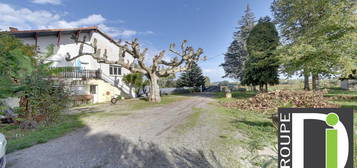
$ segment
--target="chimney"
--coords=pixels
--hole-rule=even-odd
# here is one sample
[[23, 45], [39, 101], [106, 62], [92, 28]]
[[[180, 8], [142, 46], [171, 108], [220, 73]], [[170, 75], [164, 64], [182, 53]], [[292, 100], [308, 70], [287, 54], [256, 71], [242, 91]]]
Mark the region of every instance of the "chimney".
[[14, 27], [9, 27], [10, 32], [14, 32], [18, 31], [18, 29]]

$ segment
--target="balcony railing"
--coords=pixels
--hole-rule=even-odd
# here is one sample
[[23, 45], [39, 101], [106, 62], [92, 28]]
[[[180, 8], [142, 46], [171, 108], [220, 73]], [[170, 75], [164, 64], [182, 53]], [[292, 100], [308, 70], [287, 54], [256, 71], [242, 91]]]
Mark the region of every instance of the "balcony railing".
[[52, 77], [59, 78], [74, 78], [91, 79], [96, 79], [100, 78], [101, 72], [100, 70], [88, 70], [78, 67], [56, 67], [51, 70], [55, 73], [53, 73]]

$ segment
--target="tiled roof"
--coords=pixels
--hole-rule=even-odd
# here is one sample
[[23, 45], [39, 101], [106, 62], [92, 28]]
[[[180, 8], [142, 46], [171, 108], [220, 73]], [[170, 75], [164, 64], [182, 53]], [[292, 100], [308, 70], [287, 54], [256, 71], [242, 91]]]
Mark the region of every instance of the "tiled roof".
[[91, 30], [97, 30], [99, 29], [95, 26], [91, 27], [74, 28], [57, 29], [46, 29], [30, 30], [19, 30], [15, 28], [10, 28], [10, 31], [7, 32], [10, 32], [11, 34], [14, 33], [34, 33], [39, 32], [37, 33], [44, 32], [55, 32], [70, 31], [74, 31]]

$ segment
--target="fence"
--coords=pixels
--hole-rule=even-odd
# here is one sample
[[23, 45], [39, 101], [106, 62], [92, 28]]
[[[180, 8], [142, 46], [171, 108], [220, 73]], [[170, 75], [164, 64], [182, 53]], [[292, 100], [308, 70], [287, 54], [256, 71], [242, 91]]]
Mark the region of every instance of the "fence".
[[62, 78], [78, 78], [87, 79], [100, 78], [101, 73], [100, 70], [88, 70], [78, 67], [54, 67], [56, 68], [52, 68], [53, 73], [53, 77]]

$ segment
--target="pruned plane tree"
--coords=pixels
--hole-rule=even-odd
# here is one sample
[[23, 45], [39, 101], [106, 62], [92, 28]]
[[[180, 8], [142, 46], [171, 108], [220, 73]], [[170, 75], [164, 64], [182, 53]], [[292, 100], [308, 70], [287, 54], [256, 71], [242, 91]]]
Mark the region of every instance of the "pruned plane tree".
[[[165, 50], [160, 52], [152, 58], [152, 63], [149, 65], [145, 63], [145, 58], [147, 54], [148, 48], [141, 49], [138, 39], [135, 39], [129, 42], [128, 41], [122, 42], [118, 42], [119, 47], [119, 51], [117, 54], [117, 60], [109, 60], [107, 54], [106, 50], [105, 48], [103, 54], [101, 54], [102, 48], [97, 48], [97, 41], [95, 38], [92, 43], [86, 41], [86, 36], [83, 37], [83, 40], [78, 39], [77, 37], [73, 36], [72, 38], [76, 43], [80, 45], [78, 55], [72, 57], [68, 52], [67, 54], [66, 61], [72, 61], [80, 57], [88, 55], [94, 59], [101, 63], [110, 64], [116, 64], [121, 66], [127, 69], [133, 73], [141, 73], [146, 76], [149, 81], [150, 86], [149, 101], [154, 102], [161, 102], [160, 89], [158, 83], [159, 77], [166, 77], [172, 74], [179, 72], [184, 71], [191, 68], [192, 63], [201, 60], [205, 60], [201, 56], [203, 52], [203, 49], [199, 48], [196, 51], [193, 47], [187, 46], [187, 42], [185, 39], [182, 43], [179, 50], [176, 49], [176, 45], [173, 43], [169, 45], [169, 50], [175, 57], [169, 60], [165, 60]], [[125, 62], [123, 58], [127, 54], [131, 55], [134, 59], [134, 61], [130, 62], [129, 61]], [[90, 48], [91, 52], [84, 52], [85, 46]]]

